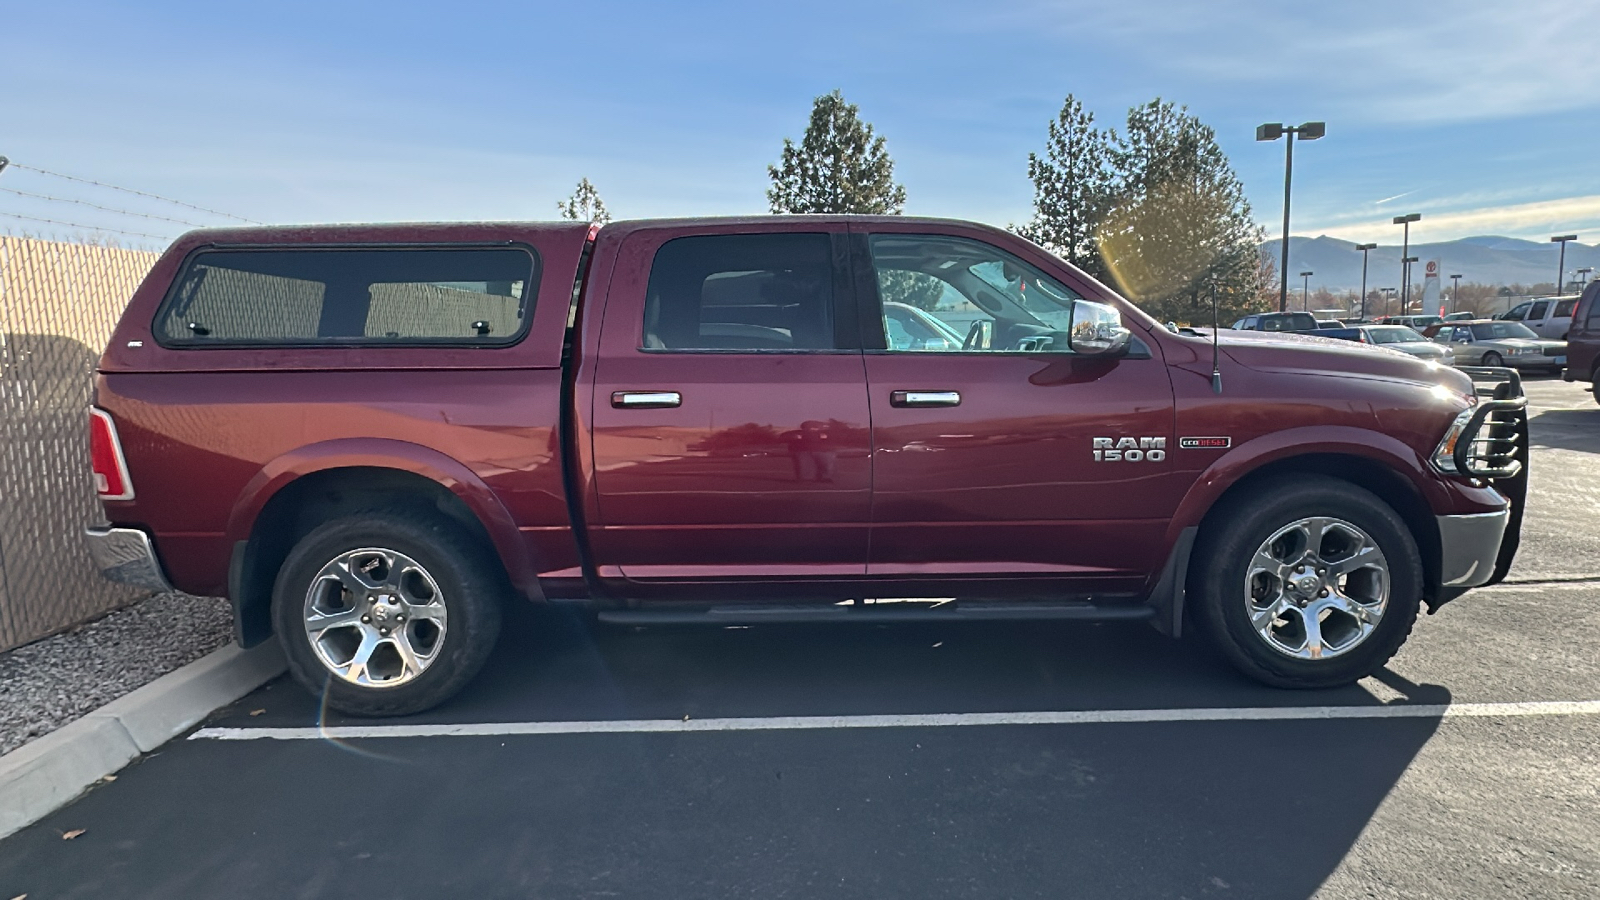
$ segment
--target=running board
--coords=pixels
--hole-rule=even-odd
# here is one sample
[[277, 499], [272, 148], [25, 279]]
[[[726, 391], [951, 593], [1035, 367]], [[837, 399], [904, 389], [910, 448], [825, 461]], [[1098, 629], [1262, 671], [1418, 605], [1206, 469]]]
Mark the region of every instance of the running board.
[[1137, 621], [1153, 618], [1156, 611], [1148, 605], [1102, 606], [1087, 603], [979, 604], [963, 606], [956, 603], [913, 606], [894, 603], [857, 605], [738, 605], [685, 609], [608, 609], [597, 612], [600, 622], [623, 625], [736, 625], [849, 622], [870, 624], [917, 622], [1078, 620], [1089, 621]]

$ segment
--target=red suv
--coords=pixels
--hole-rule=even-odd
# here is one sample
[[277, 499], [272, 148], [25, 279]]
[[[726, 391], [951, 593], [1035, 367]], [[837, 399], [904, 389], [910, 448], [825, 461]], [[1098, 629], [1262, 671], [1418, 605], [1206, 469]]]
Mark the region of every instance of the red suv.
[[634, 624], [1015, 619], [1141, 620], [1175, 636], [1195, 622], [1240, 670], [1275, 686], [1316, 687], [1348, 683], [1384, 665], [1408, 635], [1415, 615], [1503, 576], [1516, 549], [1528, 457], [1523, 402], [1514, 373], [1491, 373], [1482, 399], [1467, 374], [1354, 344], [1256, 332], [1170, 331], [1084, 273], [1019, 237], [981, 224], [901, 217], [763, 217], [613, 223], [338, 226], [199, 231], [174, 243], [135, 294], [99, 366], [91, 431], [94, 468], [110, 527], [90, 531], [95, 556], [114, 579], [231, 598], [242, 645], [277, 636], [298, 679], [338, 709], [367, 714], [411, 713], [445, 699], [475, 673], [495, 640], [503, 597], [588, 603], [603, 621]]
[[1594, 390], [1600, 383], [1600, 279], [1589, 284], [1582, 294], [1574, 311], [1568, 335], [1567, 365], [1563, 373], [1563, 379], [1567, 381], [1589, 381], [1596, 400], [1600, 403], [1600, 390]]

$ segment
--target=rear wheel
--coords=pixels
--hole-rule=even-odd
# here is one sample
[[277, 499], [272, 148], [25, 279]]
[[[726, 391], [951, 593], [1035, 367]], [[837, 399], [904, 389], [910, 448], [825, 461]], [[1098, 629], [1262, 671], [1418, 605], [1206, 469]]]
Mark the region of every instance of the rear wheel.
[[498, 633], [505, 581], [494, 558], [455, 524], [437, 514], [384, 510], [335, 519], [314, 529], [294, 547], [277, 576], [273, 600], [274, 626], [296, 680], [334, 709], [357, 715], [400, 715], [421, 711], [448, 699], [473, 677], [486, 659]]
[[1480, 364], [1487, 367], [1499, 367], [1503, 366], [1503, 358], [1496, 352], [1491, 351], [1485, 353]]
[[1404, 522], [1390, 507], [1368, 491], [1334, 478], [1311, 476], [1269, 481], [1215, 512], [1197, 550], [1198, 567], [1194, 574], [1202, 622], [1218, 650], [1240, 671], [1271, 686], [1321, 689], [1350, 683], [1381, 668], [1406, 640], [1418, 612], [1423, 584], [1420, 554]]

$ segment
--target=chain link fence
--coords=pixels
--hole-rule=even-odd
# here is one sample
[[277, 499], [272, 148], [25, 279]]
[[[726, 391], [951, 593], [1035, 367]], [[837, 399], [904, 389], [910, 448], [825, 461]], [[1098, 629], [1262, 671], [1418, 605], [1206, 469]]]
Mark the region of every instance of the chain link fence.
[[94, 490], [87, 452], [87, 414], [94, 367], [122, 310], [159, 255], [105, 244], [57, 242], [0, 234], [0, 651], [23, 644], [121, 606], [139, 596], [139, 592], [101, 580], [90, 559], [81, 533], [85, 526], [103, 518]]

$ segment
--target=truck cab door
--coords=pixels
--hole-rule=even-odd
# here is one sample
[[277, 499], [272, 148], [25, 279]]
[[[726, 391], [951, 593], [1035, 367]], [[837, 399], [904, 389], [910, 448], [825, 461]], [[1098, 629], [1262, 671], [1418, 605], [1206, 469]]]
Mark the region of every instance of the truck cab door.
[[797, 227], [778, 221], [766, 224], [638, 227], [623, 237], [607, 292], [590, 403], [595, 508], [589, 538], [600, 577], [626, 582], [624, 592], [679, 582], [731, 582], [759, 578], [777, 594], [781, 583], [860, 578], [866, 568], [870, 507], [871, 470], [868, 398], [849, 277], [843, 225]]
[[[1086, 590], [1135, 591], [1161, 562], [1166, 528], [1183, 490], [1166, 460], [1173, 447], [1173, 392], [1158, 346], [1135, 339], [1133, 353], [1114, 360], [1075, 355], [1065, 340], [1074, 303], [1095, 291], [1027, 246], [1001, 247], [1004, 238], [987, 230], [909, 223], [874, 225], [852, 238], [871, 400], [874, 462], [873, 527], [869, 575], [940, 582], [940, 589], [1003, 593], [1075, 586]], [[959, 343], [928, 341], [904, 347], [884, 340], [884, 310], [903, 306], [922, 310], [961, 338]]]

